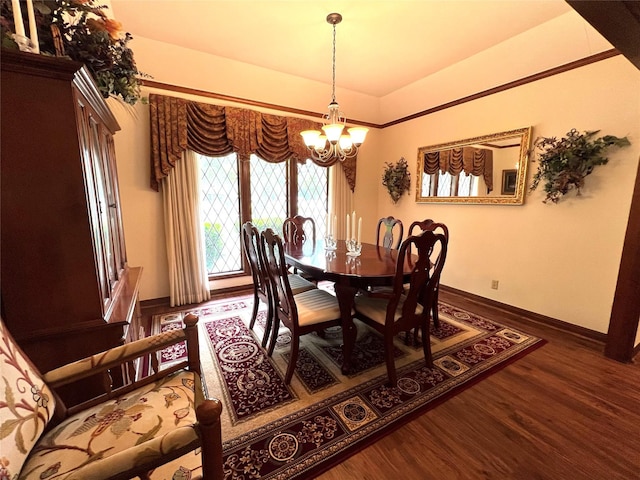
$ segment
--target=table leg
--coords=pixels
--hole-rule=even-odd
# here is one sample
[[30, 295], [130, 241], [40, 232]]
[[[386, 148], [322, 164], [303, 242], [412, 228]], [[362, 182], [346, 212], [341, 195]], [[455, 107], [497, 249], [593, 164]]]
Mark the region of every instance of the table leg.
[[351, 355], [354, 347], [357, 334], [356, 328], [351, 314], [357, 289], [348, 285], [342, 285], [336, 282], [335, 287], [336, 296], [339, 304], [342, 322], [343, 346], [343, 356], [342, 373], [346, 375], [350, 370]]

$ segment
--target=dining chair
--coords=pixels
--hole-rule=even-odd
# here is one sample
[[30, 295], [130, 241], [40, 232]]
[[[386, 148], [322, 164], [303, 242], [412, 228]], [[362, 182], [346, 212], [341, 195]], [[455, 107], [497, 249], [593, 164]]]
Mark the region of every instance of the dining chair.
[[295, 368], [299, 350], [299, 340], [301, 336], [315, 331], [319, 332], [326, 328], [337, 325], [341, 325], [341, 317], [339, 305], [336, 297], [322, 289], [314, 289], [305, 291], [294, 296], [291, 287], [281, 238], [271, 229], [267, 229], [261, 233], [261, 243], [273, 294], [274, 304], [274, 326], [268, 351], [269, 356], [273, 353], [278, 335], [280, 323], [284, 324], [291, 332], [291, 347], [288, 366], [285, 377], [285, 383], [290, 384]]
[[[409, 235], [413, 234], [414, 230], [425, 231], [427, 230], [442, 233], [445, 237], [448, 244], [449, 238], [449, 232], [448, 228], [445, 224], [437, 222], [431, 219], [426, 219], [422, 221], [414, 221], [409, 228]], [[434, 325], [437, 329], [440, 326], [438, 308], [439, 287], [440, 279], [438, 278], [435, 286], [435, 290], [432, 299], [433, 301], [431, 306]], [[414, 340], [417, 341], [417, 330], [414, 334]]]
[[[153, 470], [192, 451], [201, 450], [202, 478], [223, 479], [221, 430], [220, 419], [222, 408], [219, 400], [206, 398], [202, 385], [198, 341], [198, 318], [191, 313], [184, 318], [185, 328], [165, 332], [128, 343], [57, 368], [42, 374], [18, 346], [0, 317], [0, 375], [3, 387], [0, 391], [0, 422], [2, 426], [0, 438], [0, 477], [26, 479], [63, 478], [72, 480], [131, 479], [154, 480]], [[103, 380], [104, 394], [71, 407], [63, 403], [56, 389], [96, 375]], [[139, 380], [119, 386], [111, 383], [111, 372], [129, 369], [132, 361], [151, 356], [151, 373]], [[158, 369], [158, 356], [163, 349], [175, 344], [185, 344], [187, 355], [183, 361], [167, 369]]]
[[[420, 327], [422, 334], [422, 344], [426, 364], [431, 368], [433, 364], [429, 336], [429, 323], [430, 309], [422, 306], [431, 304], [435, 284], [443, 268], [447, 250], [447, 240], [443, 234], [437, 234], [432, 231], [424, 231], [418, 235], [410, 236], [401, 244], [398, 253], [392, 292], [384, 297], [380, 294], [376, 296], [355, 296], [355, 317], [366, 323], [383, 334], [387, 373], [392, 386], [397, 386], [397, 377], [394, 358], [394, 337], [399, 333]], [[413, 263], [407, 290], [404, 280], [403, 266], [408, 255], [408, 261]], [[415, 247], [418, 260], [412, 261], [409, 251]]]
[[[400, 246], [403, 238], [404, 228], [401, 220], [397, 219], [392, 216], [379, 218], [376, 231], [376, 247], [381, 248], [389, 249], [393, 248], [397, 250]], [[376, 295], [381, 292], [384, 295], [388, 294], [391, 290], [388, 286], [370, 286], [362, 293], [369, 295]], [[394, 247], [394, 229], [397, 230], [397, 239]]]
[[[308, 241], [315, 245], [316, 239], [316, 230], [315, 221], [310, 217], [306, 217], [299, 215], [294, 215], [296, 216], [286, 218], [283, 223], [283, 238], [286, 243], [291, 243], [295, 245], [302, 245]], [[298, 274], [304, 279], [317, 284], [317, 280], [305, 273]], [[298, 273], [294, 267], [293, 273]]]
[[257, 317], [260, 301], [264, 302], [267, 306], [266, 324], [262, 341], [263, 349], [266, 345], [272, 327], [273, 311], [272, 298], [270, 282], [269, 283], [259, 250], [260, 235], [258, 229], [250, 222], [245, 222], [242, 228], [242, 242], [246, 257], [249, 264], [253, 282], [254, 298], [253, 308], [249, 327], [253, 329]]
[[294, 215], [296, 216], [286, 218], [283, 223], [283, 236], [285, 242], [300, 245], [309, 240], [314, 244], [316, 240], [316, 228], [315, 221], [310, 217], [306, 217], [299, 215]]
[[[261, 344], [263, 348], [266, 348], [268, 340], [273, 328], [274, 311], [271, 284], [269, 280], [265, 261], [263, 255], [263, 250], [260, 246], [260, 234], [257, 228], [250, 222], [246, 222], [242, 228], [242, 242], [246, 257], [249, 264], [254, 286], [254, 303], [249, 327], [253, 329], [257, 316], [260, 301], [264, 302], [267, 306], [266, 322], [263, 336]], [[290, 274], [289, 279], [292, 291], [294, 295], [304, 291], [316, 288], [316, 285], [296, 274]]]
[[[382, 246], [389, 249], [392, 248], [398, 249], [402, 243], [404, 228], [401, 220], [397, 219], [392, 216], [379, 218], [376, 231], [376, 246]], [[394, 245], [394, 229], [398, 231], [398, 234]], [[382, 232], [382, 239], [380, 238]]]

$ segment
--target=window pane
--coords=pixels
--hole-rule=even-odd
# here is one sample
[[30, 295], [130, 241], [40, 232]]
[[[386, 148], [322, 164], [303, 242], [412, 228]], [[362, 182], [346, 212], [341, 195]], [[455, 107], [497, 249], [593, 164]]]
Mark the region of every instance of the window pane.
[[267, 228], [271, 228], [277, 233], [281, 235], [283, 222], [287, 215], [288, 196], [287, 191], [287, 162], [275, 163], [267, 162], [252, 154], [250, 160], [251, 205], [252, 222], [258, 230], [262, 231]]
[[429, 196], [433, 196], [432, 187], [434, 176], [434, 174], [423, 174], [422, 177], [421, 192], [421, 196], [425, 197]]
[[447, 173], [443, 174], [440, 170], [439, 175], [438, 185], [437, 196], [442, 197], [447, 197], [451, 196], [452, 182], [453, 177]]
[[204, 230], [206, 257], [206, 267], [209, 275], [242, 271], [242, 256], [240, 240], [240, 205], [238, 163], [235, 153], [223, 157], [208, 157], [199, 155], [199, 161], [201, 177], [201, 220]]
[[310, 217], [314, 219], [316, 226], [316, 233], [319, 238], [324, 238], [326, 230], [326, 217], [328, 209], [328, 168], [321, 167], [308, 160], [305, 164], [298, 164], [298, 214], [306, 217]]
[[458, 191], [457, 196], [470, 196], [471, 192], [472, 182], [472, 175], [468, 175], [462, 172], [458, 175]]

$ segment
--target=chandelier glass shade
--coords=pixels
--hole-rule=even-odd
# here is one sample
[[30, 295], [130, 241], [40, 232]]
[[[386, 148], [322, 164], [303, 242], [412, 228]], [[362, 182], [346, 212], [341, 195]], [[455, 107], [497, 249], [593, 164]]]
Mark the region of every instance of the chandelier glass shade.
[[332, 100], [328, 107], [329, 113], [324, 115], [324, 125], [321, 130], [310, 130], [302, 131], [301, 134], [313, 160], [320, 163], [334, 164], [336, 160], [342, 161], [356, 156], [360, 146], [365, 140], [368, 128], [362, 127], [354, 127], [348, 128], [345, 134], [346, 118], [340, 111], [335, 98], [335, 79], [336, 25], [342, 21], [342, 16], [337, 13], [332, 13], [327, 16], [327, 22], [333, 26], [333, 54], [332, 65], [333, 69], [332, 90]]

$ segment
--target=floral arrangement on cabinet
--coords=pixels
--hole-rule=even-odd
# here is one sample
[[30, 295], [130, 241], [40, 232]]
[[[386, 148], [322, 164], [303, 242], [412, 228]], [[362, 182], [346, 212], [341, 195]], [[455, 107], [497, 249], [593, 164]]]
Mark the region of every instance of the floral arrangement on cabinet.
[[395, 164], [385, 162], [386, 167], [382, 177], [382, 184], [386, 187], [393, 202], [396, 204], [401, 197], [410, 187], [410, 174], [408, 170], [408, 165], [405, 159], [403, 157]]
[[559, 139], [555, 137], [538, 137], [534, 142], [534, 150], [538, 150], [538, 170], [534, 175], [530, 189], [532, 193], [542, 181], [546, 195], [544, 203], [551, 202], [556, 203], [571, 190], [575, 189], [578, 196], [584, 184], [586, 175], [591, 174], [595, 166], [607, 164], [609, 159], [602, 154], [609, 147], [623, 147], [631, 144], [626, 137], [617, 137], [609, 134], [595, 139], [600, 130], [580, 132], [573, 128], [563, 137]]
[[[25, 8], [13, 10], [13, 2], [9, 0], [0, 0], [0, 23], [2, 47], [24, 50], [27, 43], [26, 51], [54, 56], [63, 56], [85, 64], [95, 81], [103, 97], [114, 96], [133, 106], [140, 98], [140, 80], [136, 77], [145, 75], [138, 71], [132, 51], [127, 45], [133, 36], [122, 32], [122, 25], [105, 14], [106, 5], [98, 5], [95, 0], [28, 0]], [[26, 40], [24, 36], [27, 23], [30, 38]], [[32, 11], [34, 24], [27, 18]]]

